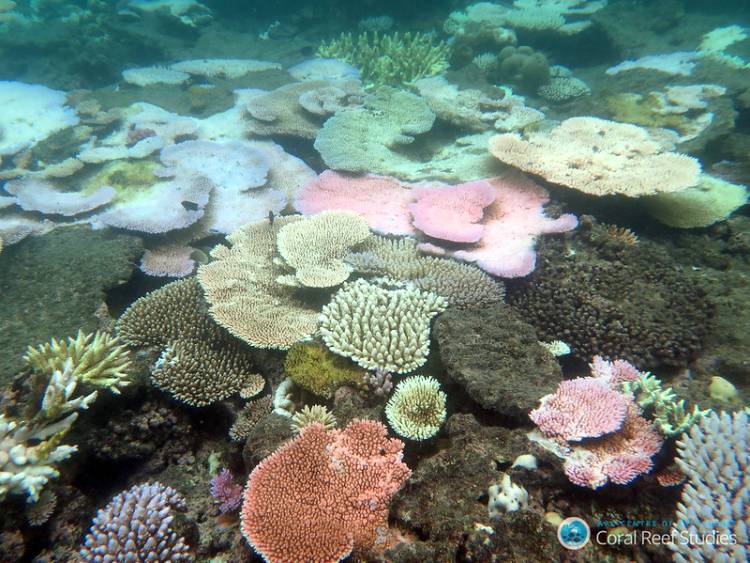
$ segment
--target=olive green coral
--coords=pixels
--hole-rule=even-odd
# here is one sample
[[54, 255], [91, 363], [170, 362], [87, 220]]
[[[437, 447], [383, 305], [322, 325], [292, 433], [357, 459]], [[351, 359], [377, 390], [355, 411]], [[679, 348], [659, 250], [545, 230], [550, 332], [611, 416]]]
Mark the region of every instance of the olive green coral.
[[688, 429], [692, 424], [710, 413], [710, 409], [702, 410], [695, 404], [691, 410], [685, 408], [685, 400], [677, 400], [676, 396], [671, 387], [663, 388], [661, 381], [649, 373], [643, 373], [639, 379], [623, 382], [623, 387], [626, 392], [633, 394], [637, 403], [640, 407], [653, 409], [653, 420], [658, 430], [667, 437], [671, 437], [681, 433]]
[[384, 34], [364, 32], [355, 37], [350, 33], [343, 33], [337, 38], [321, 44], [317, 53], [321, 57], [341, 59], [357, 67], [364, 82], [368, 84], [385, 85], [393, 85], [408, 84], [421, 78], [438, 74], [448, 68], [449, 46], [444, 42], [435, 40], [434, 35], [417, 32]]
[[440, 390], [439, 382], [432, 377], [418, 376], [411, 376], [400, 382], [386, 405], [385, 412], [389, 424], [399, 435], [412, 440], [425, 440], [434, 436], [439, 430], [446, 417], [446, 394]]
[[328, 398], [332, 396], [336, 389], [344, 385], [364, 385], [364, 371], [348, 360], [332, 353], [322, 344], [312, 342], [295, 344], [287, 354], [284, 366], [289, 377], [298, 385], [320, 396]]
[[129, 372], [132, 368], [131, 358], [126, 346], [119, 339], [101, 331], [90, 334], [79, 330], [75, 338], [70, 337], [65, 340], [59, 340], [52, 338], [50, 342], [35, 347], [29, 346], [24, 359], [35, 372], [50, 376], [56, 371], [64, 370], [66, 362], [70, 361], [73, 375], [85, 383], [111, 390], [114, 394], [119, 394], [119, 388], [129, 384]]

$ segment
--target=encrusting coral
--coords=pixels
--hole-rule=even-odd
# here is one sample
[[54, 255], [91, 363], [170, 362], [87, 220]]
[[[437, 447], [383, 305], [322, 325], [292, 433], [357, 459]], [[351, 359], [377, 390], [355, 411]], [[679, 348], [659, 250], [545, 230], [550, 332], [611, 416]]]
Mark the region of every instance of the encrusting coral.
[[260, 389], [263, 385], [253, 385], [260, 378], [254, 370], [252, 357], [248, 348], [241, 342], [236, 340], [214, 322], [206, 312], [207, 307], [200, 286], [195, 278], [188, 278], [167, 285], [139, 299], [128, 308], [117, 323], [118, 334], [126, 342], [134, 346], [155, 346], [161, 351], [152, 371], [152, 382], [182, 401], [195, 406], [203, 406], [226, 398], [251, 386]]
[[351, 358], [365, 369], [380, 369], [404, 374], [424, 364], [429, 351], [431, 318], [447, 308], [447, 300], [434, 293], [418, 289], [414, 284], [381, 278], [370, 281], [362, 279], [345, 283], [324, 308], [320, 316], [320, 332], [325, 343], [333, 352]]
[[406, 378], [397, 385], [385, 408], [385, 413], [389, 424], [398, 435], [413, 440], [426, 440], [437, 434], [446, 417], [446, 395], [440, 388], [439, 382], [435, 378], [416, 375]]
[[364, 371], [349, 360], [336, 355], [327, 349], [324, 345], [314, 342], [309, 343], [298, 343], [291, 347], [287, 353], [284, 364], [285, 371], [296, 384], [322, 397], [330, 398], [338, 387], [345, 385], [363, 386], [364, 381]]
[[447, 44], [441, 41], [436, 42], [433, 35], [422, 33], [397, 33], [381, 35], [377, 32], [369, 33], [365, 32], [355, 37], [350, 33], [342, 33], [339, 38], [321, 44], [318, 50], [318, 56], [344, 60], [358, 68], [362, 78], [368, 84], [385, 85], [397, 85], [411, 83], [423, 77], [436, 75], [447, 69], [449, 48]]

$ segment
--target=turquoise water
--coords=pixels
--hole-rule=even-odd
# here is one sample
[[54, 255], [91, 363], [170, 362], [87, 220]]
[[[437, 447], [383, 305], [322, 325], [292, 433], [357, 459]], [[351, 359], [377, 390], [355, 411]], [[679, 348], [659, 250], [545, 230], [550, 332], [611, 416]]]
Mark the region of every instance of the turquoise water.
[[750, 220], [750, 13], [746, 2], [578, 0], [523, 0], [495, 2], [197, 2], [192, 0], [0, 1], [0, 436], [0, 561], [617, 561], [746, 561], [748, 557], [748, 449]]

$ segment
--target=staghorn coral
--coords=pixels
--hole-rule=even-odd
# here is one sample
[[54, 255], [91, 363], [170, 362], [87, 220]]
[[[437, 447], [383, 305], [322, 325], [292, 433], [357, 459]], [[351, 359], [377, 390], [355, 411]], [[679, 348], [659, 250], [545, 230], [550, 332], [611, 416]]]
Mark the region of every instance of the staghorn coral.
[[158, 561], [166, 563], [193, 561], [193, 557], [183, 538], [178, 536], [171, 526], [174, 517], [171, 513], [172, 509], [183, 511], [187, 508], [183, 497], [172, 488], [156, 482], [137, 485], [115, 496], [105, 507], [98, 511], [91, 528], [80, 550], [80, 556], [84, 562], [91, 563], [102, 561]]
[[365, 369], [381, 369], [404, 374], [424, 364], [429, 351], [430, 333], [430, 322], [433, 317], [447, 308], [447, 301], [437, 294], [419, 289], [411, 283], [397, 282], [383, 278], [370, 281], [362, 279], [344, 284], [320, 314], [321, 335], [328, 348], [340, 355], [351, 358]]
[[288, 349], [296, 342], [310, 337], [317, 329], [317, 311], [297, 297], [295, 289], [277, 283], [276, 279], [284, 270], [274, 262], [277, 234], [285, 226], [304, 219], [300, 216], [284, 216], [243, 227], [226, 237], [232, 248], [220, 244], [211, 251], [212, 262], [199, 268], [197, 277], [210, 305], [209, 313], [214, 320], [235, 336], [255, 347], [262, 348]]
[[385, 276], [413, 283], [417, 288], [435, 293], [445, 298], [451, 308], [466, 308], [482, 306], [503, 300], [505, 291], [502, 283], [495, 280], [475, 266], [461, 263], [443, 258], [422, 255], [417, 248], [417, 241], [410, 238], [392, 239], [378, 236], [374, 236], [364, 244], [363, 248], [347, 255], [346, 261], [352, 265], [357, 272], [368, 275]]
[[446, 394], [442, 392], [438, 381], [434, 378], [416, 375], [409, 377], [400, 382], [385, 407], [385, 414], [389, 424], [398, 435], [409, 439], [421, 441], [429, 439], [437, 434], [446, 417]]
[[319, 422], [304, 429], [299, 436], [281, 447], [253, 470], [246, 486], [241, 516], [242, 534], [266, 561], [339, 561], [353, 552], [366, 552], [387, 529], [388, 508], [392, 497], [412, 473], [402, 461], [403, 442], [387, 438], [385, 427], [379, 421], [355, 420], [343, 430], [327, 430]]
[[70, 361], [73, 375], [84, 383], [108, 389], [115, 394], [119, 394], [119, 388], [130, 384], [129, 378], [132, 364], [126, 345], [118, 338], [100, 331], [89, 333], [79, 330], [75, 339], [70, 337], [66, 340], [51, 339], [50, 343], [40, 345], [36, 348], [29, 346], [23, 360], [35, 371], [48, 375], [64, 369], [66, 362]]
[[697, 184], [701, 167], [696, 159], [669, 151], [670, 147], [650, 136], [647, 130], [637, 126], [590, 117], [575, 117], [567, 119], [549, 132], [532, 132], [525, 139], [516, 134], [502, 134], [490, 138], [490, 152], [503, 163], [542, 177], [549, 182], [569, 187], [594, 196], [621, 194], [632, 198], [664, 192], [674, 192]]
[[194, 277], [171, 283], [139, 299], [128, 308], [118, 321], [117, 330], [120, 337], [133, 346], [156, 346], [161, 352], [152, 372], [152, 380], [156, 385], [182, 401], [195, 406], [203, 406], [226, 398], [242, 390], [259, 378], [254, 369], [250, 351], [240, 342], [234, 339], [215, 323], [206, 312], [206, 305], [200, 286]]
[[345, 358], [335, 355], [322, 344], [313, 342], [311, 343], [298, 343], [291, 347], [287, 353], [284, 363], [284, 369], [293, 382], [317, 395], [328, 398], [332, 397], [336, 389], [344, 385], [350, 385], [361, 386], [364, 381], [364, 371]]
[[314, 216], [281, 227], [277, 235], [277, 247], [280, 255], [288, 266], [294, 270], [294, 274], [285, 276], [276, 280], [287, 285], [321, 288], [336, 286], [346, 281], [353, 269], [343, 259], [348, 251], [370, 238], [370, 231], [367, 221], [354, 212], [346, 211], [326, 211]]
[[293, 431], [298, 434], [304, 429], [314, 424], [322, 424], [326, 430], [330, 430], [336, 427], [337, 421], [334, 415], [329, 412], [325, 406], [315, 405], [311, 406], [305, 405], [302, 409], [298, 410], [291, 418], [290, 423]]
[[447, 69], [449, 48], [443, 41], [436, 42], [432, 34], [406, 32], [380, 35], [377, 31], [371, 34], [366, 32], [355, 37], [350, 33], [342, 33], [339, 38], [320, 44], [317, 54], [322, 57], [341, 59], [357, 67], [363, 80], [369, 85], [398, 85], [410, 83], [423, 77], [436, 75]]

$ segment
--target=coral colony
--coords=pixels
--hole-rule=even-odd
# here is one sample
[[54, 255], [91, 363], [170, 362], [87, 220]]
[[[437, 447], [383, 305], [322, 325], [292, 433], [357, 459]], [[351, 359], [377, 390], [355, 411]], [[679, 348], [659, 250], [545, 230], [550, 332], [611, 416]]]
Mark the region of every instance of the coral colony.
[[341, 561], [531, 562], [562, 561], [744, 562], [750, 560], [750, 367], [750, 222], [746, 208], [750, 178], [750, 20], [738, 1], [508, 0], [485, 2], [340, 2], [203, 3], [194, 0], [0, 1], [0, 379], [0, 557], [2, 561], [335, 563]]

